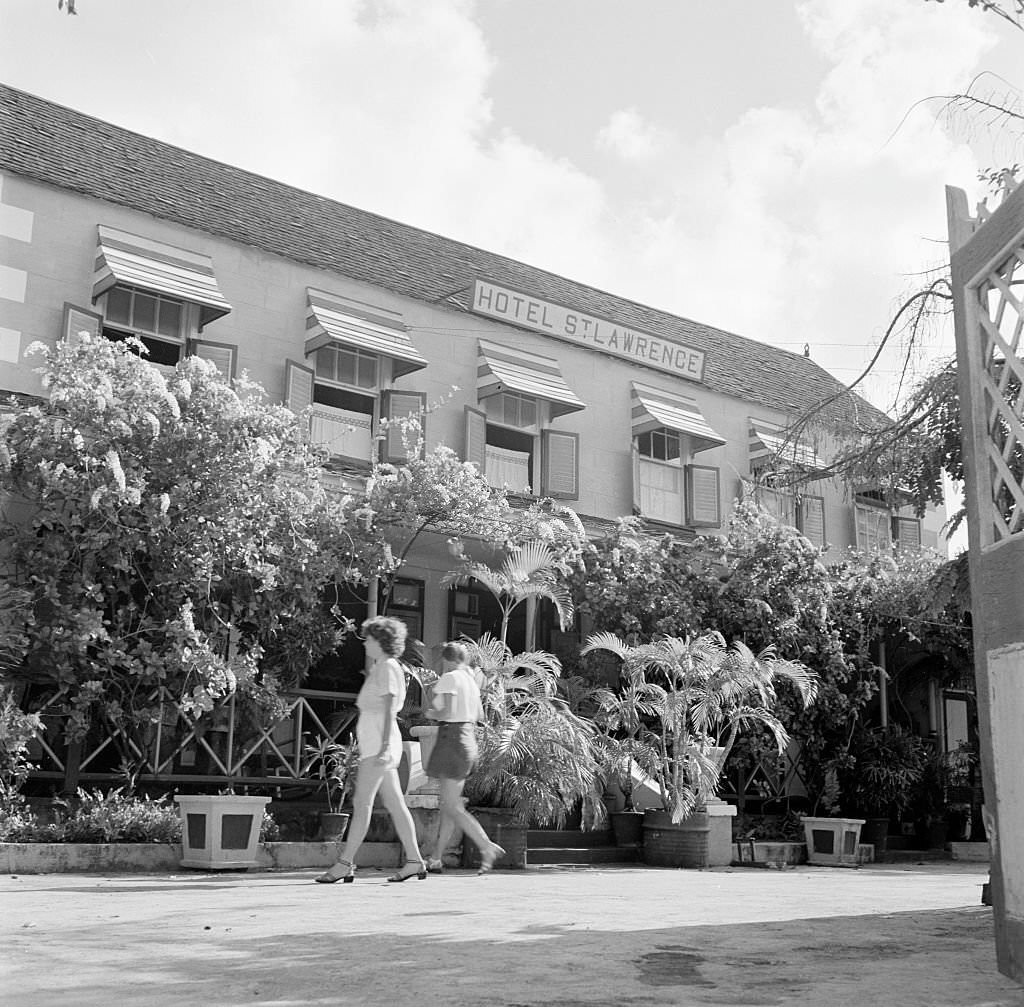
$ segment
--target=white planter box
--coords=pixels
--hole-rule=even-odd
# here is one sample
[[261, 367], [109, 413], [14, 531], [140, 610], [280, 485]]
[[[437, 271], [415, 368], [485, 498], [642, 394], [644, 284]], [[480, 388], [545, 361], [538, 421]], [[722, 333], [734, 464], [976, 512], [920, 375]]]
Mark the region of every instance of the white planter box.
[[174, 798], [179, 807], [182, 823], [182, 866], [210, 870], [249, 868], [257, 866], [257, 851], [264, 810], [270, 798], [229, 795], [179, 795]]
[[820, 866], [856, 866], [859, 861], [859, 834], [865, 820], [827, 817], [803, 817], [808, 864]]

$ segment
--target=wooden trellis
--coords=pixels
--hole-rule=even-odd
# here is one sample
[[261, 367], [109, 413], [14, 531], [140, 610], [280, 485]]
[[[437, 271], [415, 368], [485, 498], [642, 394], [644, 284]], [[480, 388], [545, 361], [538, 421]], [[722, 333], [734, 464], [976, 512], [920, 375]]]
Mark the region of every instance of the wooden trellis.
[[[178, 698], [162, 687], [149, 697], [162, 713], [144, 734], [143, 742], [119, 734], [114, 724], [102, 719], [94, 720], [85, 743], [62, 745], [66, 715], [61, 712], [67, 691], [57, 691], [29, 710], [39, 714], [47, 728], [35, 742], [33, 757], [39, 768], [30, 775], [33, 780], [62, 780], [64, 790], [73, 789], [80, 782], [114, 782], [120, 778], [119, 768], [109, 765], [119, 740], [130, 749], [141, 767], [138, 779], [142, 782], [191, 783], [257, 787], [306, 786], [316, 783], [308, 777], [315, 757], [308, 752], [325, 740], [340, 741], [351, 731], [357, 715], [354, 694], [300, 689], [286, 695], [285, 713], [279, 718], [244, 734], [240, 729], [238, 705], [232, 695], [198, 720], [185, 711]], [[189, 763], [196, 763], [200, 755], [207, 764], [203, 771], [190, 770]]]

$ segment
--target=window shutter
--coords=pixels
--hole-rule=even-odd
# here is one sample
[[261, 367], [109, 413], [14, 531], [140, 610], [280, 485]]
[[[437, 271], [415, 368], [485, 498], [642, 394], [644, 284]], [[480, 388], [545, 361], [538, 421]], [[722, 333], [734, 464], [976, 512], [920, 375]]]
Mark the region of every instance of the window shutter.
[[915, 518], [893, 517], [893, 536], [898, 548], [902, 550], [920, 551], [922, 542], [921, 533], [921, 521]]
[[301, 413], [312, 404], [313, 398], [314, 370], [289, 358], [286, 362], [285, 371], [285, 395], [284, 402], [287, 407], [297, 414]]
[[546, 429], [542, 431], [542, 495], [556, 499], [577, 500], [579, 495], [579, 459], [578, 455], [579, 437], [578, 433], [557, 431]]
[[102, 334], [103, 316], [97, 312], [65, 302], [63, 312], [63, 320], [61, 332], [61, 339], [72, 345], [76, 345], [78, 341], [78, 336], [82, 331], [86, 332], [95, 339]]
[[632, 468], [632, 500], [633, 514], [641, 517], [642, 514], [640, 476], [640, 457], [638, 448], [635, 439], [632, 444], [631, 452]]
[[[411, 416], [418, 416], [420, 421], [420, 438], [419, 457], [423, 457], [425, 449], [425, 424], [426, 392], [387, 390], [382, 393], [381, 416], [390, 420], [401, 419]], [[402, 425], [389, 426], [381, 448], [383, 461], [399, 464], [403, 464], [409, 459], [403, 439]]]
[[486, 473], [486, 415], [484, 411], [470, 406], [465, 406], [465, 435], [464, 460], [475, 464], [482, 475]]
[[237, 359], [237, 347], [231, 344], [194, 339], [188, 341], [188, 354], [213, 362], [226, 381], [230, 382], [235, 378]]
[[804, 495], [800, 503], [801, 522], [801, 533], [816, 547], [820, 549], [825, 548], [824, 501], [822, 497]]
[[687, 513], [687, 524], [692, 527], [717, 527], [721, 524], [719, 468], [689, 464], [686, 469]]

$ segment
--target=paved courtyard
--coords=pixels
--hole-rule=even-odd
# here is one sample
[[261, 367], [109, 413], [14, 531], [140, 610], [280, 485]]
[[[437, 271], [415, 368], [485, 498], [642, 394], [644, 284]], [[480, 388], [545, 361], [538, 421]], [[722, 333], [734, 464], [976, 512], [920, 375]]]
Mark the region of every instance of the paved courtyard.
[[996, 972], [991, 910], [979, 904], [986, 864], [939, 863], [838, 869], [676, 871], [637, 867], [572, 869], [539, 868], [480, 877], [464, 870], [398, 885], [386, 884], [384, 870], [362, 869], [354, 885], [317, 886], [313, 870], [253, 874], [27, 875], [0, 877], [0, 1003], [14, 1007], [142, 1005], [506, 1005], [510, 1007], [583, 1007], [587, 1005], [856, 1005], [860, 1007], [1024, 1007], [1024, 990]]

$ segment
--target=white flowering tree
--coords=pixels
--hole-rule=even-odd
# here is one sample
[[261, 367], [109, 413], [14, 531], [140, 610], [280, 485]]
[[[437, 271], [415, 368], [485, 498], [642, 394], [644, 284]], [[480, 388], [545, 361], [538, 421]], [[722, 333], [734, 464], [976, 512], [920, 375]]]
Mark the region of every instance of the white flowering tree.
[[0, 488], [22, 513], [17, 523], [4, 516], [3, 560], [9, 581], [29, 591], [32, 601], [26, 663], [17, 673], [62, 693], [69, 741], [82, 739], [98, 716], [117, 728], [125, 766], [139, 759], [137, 739], [161, 716], [157, 695], [164, 688], [190, 717], [199, 717], [230, 692], [245, 698], [257, 719], [268, 721], [280, 712], [279, 690], [298, 684], [312, 663], [337, 646], [346, 629], [320, 602], [324, 590], [339, 579], [359, 579], [366, 538], [348, 518], [348, 501], [331, 501], [320, 483], [320, 459], [305, 443], [295, 416], [243, 379], [229, 386], [210, 363], [190, 356], [168, 377], [120, 343], [87, 339], [40, 351], [49, 401], [18, 406], [0, 442]]

